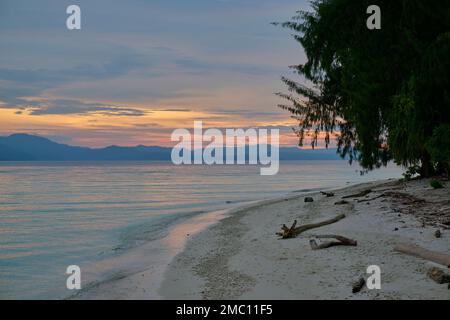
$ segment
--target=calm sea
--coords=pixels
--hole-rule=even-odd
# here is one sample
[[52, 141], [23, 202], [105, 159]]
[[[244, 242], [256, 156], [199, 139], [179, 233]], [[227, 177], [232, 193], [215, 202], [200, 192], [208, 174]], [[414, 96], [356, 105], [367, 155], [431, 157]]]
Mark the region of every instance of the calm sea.
[[66, 267], [75, 263], [83, 269], [93, 270], [89, 280], [99, 282], [113, 275], [130, 273], [160, 262], [156, 259], [152, 260], [152, 252], [132, 263], [100, 263], [122, 255], [132, 249], [165, 237], [172, 227], [204, 213], [240, 205], [246, 202], [271, 198], [283, 195], [344, 186], [350, 184], [381, 179], [401, 177], [402, 170], [393, 165], [361, 176], [356, 165], [351, 166], [345, 161], [288, 161], [280, 163], [280, 172], [274, 176], [260, 176], [258, 166], [175, 166], [168, 162], [47, 162], [43, 163], [9, 162], [0, 163], [0, 298], [39, 299], [65, 298], [72, 294], [66, 287]]

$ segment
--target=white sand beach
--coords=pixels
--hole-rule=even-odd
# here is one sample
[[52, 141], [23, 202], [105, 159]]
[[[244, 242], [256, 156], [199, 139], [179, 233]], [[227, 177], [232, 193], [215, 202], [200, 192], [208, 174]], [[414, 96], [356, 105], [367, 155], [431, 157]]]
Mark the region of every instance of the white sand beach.
[[[448, 185], [442, 189], [431, 189], [428, 179], [405, 182], [391, 180], [363, 184], [333, 191], [335, 195], [330, 197], [317, 193], [307, 195], [314, 198], [314, 202], [305, 204], [303, 195], [262, 202], [233, 212], [226, 218], [189, 239], [186, 248], [170, 263], [159, 292], [160, 297], [167, 299], [450, 299], [450, 291], [447, 284], [438, 284], [427, 276], [427, 270], [435, 263], [394, 251], [394, 246], [400, 243], [413, 243], [428, 249], [450, 254], [450, 231], [437, 224], [450, 221], [450, 189]], [[347, 216], [336, 223], [307, 231], [292, 239], [280, 240], [276, 233], [283, 224], [290, 226], [296, 218], [300, 224], [322, 221], [343, 213]], [[336, 234], [357, 240], [357, 246], [338, 246], [320, 250], [312, 250], [308, 241], [318, 234]], [[366, 286], [359, 293], [352, 293], [352, 284], [361, 277], [367, 278], [366, 269], [369, 265], [378, 265], [381, 269], [381, 289], [369, 290]], [[364, 196], [347, 198], [348, 204], [336, 204], [343, 196], [369, 189], [370, 193]], [[442, 234], [439, 239], [434, 235], [438, 228]]]
[[[87, 289], [72, 297], [76, 299], [290, 299], [450, 299], [450, 291], [447, 284], [439, 284], [427, 277], [427, 271], [434, 265], [449, 273], [442, 265], [394, 251], [394, 246], [403, 243], [415, 244], [430, 250], [450, 254], [450, 231], [446, 225], [450, 223], [450, 188], [432, 189], [429, 185], [429, 180], [419, 180], [404, 182], [392, 179], [377, 182], [365, 183], [333, 191], [334, 196], [328, 197], [319, 192], [285, 197], [253, 203], [227, 212], [217, 212], [199, 216], [173, 228], [168, 236], [155, 243], [142, 247], [121, 258], [133, 260], [133, 255], [154, 255], [155, 245], [170, 244], [171, 255], [163, 255], [157, 258], [166, 262], [166, 269], [160, 263], [158, 269], [149, 261], [148, 269], [126, 276], [120, 276]], [[291, 239], [281, 239], [276, 234], [284, 223], [289, 226], [297, 219], [299, 225], [324, 221], [340, 214], [345, 214], [345, 218], [335, 223], [309, 230]], [[357, 246], [337, 246], [319, 250], [312, 250], [309, 241], [319, 235], [340, 235], [357, 241]], [[381, 268], [381, 289], [369, 289], [365, 285], [359, 293], [352, 293], [352, 285], [361, 277], [368, 279], [367, 268], [371, 264]], [[353, 195], [367, 190], [366, 195], [344, 198], [347, 203], [337, 204], [346, 196]], [[305, 203], [306, 196], [314, 198], [314, 202]], [[434, 234], [438, 229], [442, 233], [438, 239]]]

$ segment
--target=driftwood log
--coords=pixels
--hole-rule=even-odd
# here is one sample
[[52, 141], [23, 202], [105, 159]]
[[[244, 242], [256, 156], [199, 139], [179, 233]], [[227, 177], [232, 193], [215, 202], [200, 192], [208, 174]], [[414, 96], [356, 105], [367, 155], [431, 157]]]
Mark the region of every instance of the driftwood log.
[[337, 222], [342, 219], [345, 218], [345, 214], [341, 214], [331, 219], [316, 223], [302, 225], [298, 227], [296, 227], [297, 223], [297, 220], [293, 220], [295, 221], [289, 229], [285, 224], [283, 224], [281, 232], [279, 232], [275, 233], [283, 239], [294, 238], [298, 235], [310, 229], [316, 228]]
[[336, 205], [340, 205], [349, 204], [349, 202], [345, 200], [341, 200], [334, 203]]
[[443, 253], [429, 250], [418, 246], [413, 244], [400, 244], [394, 247], [395, 251], [403, 253], [430, 261], [443, 265], [450, 268], [450, 255]]
[[333, 238], [337, 240], [338, 241], [329, 241], [318, 244], [315, 239], [311, 239], [310, 242], [311, 248], [312, 250], [316, 250], [323, 249], [335, 246], [357, 246], [357, 241], [338, 235], [317, 235], [319, 236], [314, 236], [319, 239], [328, 238]]
[[378, 195], [374, 197], [370, 198], [357, 200], [358, 203], [365, 202], [369, 202], [386, 196], [387, 195], [383, 193], [383, 194]]
[[358, 193], [345, 196], [342, 197], [342, 199], [350, 198], [354, 198], [361, 197], [365, 196], [372, 192], [372, 190], [370, 189], [366, 189], [368, 190], [364, 190]]

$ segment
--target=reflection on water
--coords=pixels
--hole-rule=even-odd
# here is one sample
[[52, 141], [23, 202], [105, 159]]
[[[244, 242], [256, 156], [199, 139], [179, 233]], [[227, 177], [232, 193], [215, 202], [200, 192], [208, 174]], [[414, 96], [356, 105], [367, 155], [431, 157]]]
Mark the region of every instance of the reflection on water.
[[[400, 176], [402, 171], [393, 166], [360, 177], [357, 166], [350, 167], [345, 161], [294, 161], [281, 163], [279, 173], [274, 176], [259, 176], [259, 166], [175, 166], [167, 162], [157, 162], [29, 163], [0, 163], [0, 267], [0, 298], [55, 298], [70, 295], [65, 288], [65, 268], [74, 263], [82, 268], [96, 270], [91, 274], [98, 278], [107, 271], [112, 272], [128, 267], [123, 264], [115, 265], [116, 257], [133, 248], [164, 237], [171, 226], [202, 213], [229, 207], [245, 201], [264, 199], [300, 190], [338, 187], [346, 184]], [[141, 268], [141, 264], [152, 260], [148, 257], [142, 257], [132, 268]], [[171, 247], [171, 242], [161, 242], [162, 246]]]

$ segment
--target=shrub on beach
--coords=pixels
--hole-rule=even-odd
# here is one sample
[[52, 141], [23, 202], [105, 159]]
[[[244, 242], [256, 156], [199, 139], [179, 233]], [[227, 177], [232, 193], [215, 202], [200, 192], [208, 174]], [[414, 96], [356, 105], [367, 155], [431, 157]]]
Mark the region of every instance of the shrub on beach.
[[443, 183], [437, 180], [431, 180], [430, 182], [430, 186], [434, 189], [439, 189], [444, 187]]

